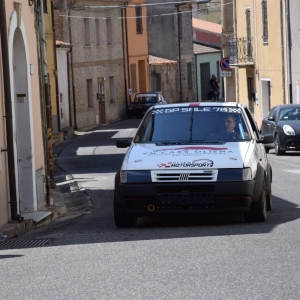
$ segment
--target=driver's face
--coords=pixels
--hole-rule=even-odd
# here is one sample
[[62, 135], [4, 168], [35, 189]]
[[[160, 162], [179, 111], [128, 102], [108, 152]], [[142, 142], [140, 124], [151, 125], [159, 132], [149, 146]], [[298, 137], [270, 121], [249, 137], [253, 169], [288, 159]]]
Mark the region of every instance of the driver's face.
[[230, 132], [234, 131], [234, 129], [236, 125], [236, 123], [232, 117], [228, 117], [224, 119], [223, 124], [223, 128], [226, 132]]

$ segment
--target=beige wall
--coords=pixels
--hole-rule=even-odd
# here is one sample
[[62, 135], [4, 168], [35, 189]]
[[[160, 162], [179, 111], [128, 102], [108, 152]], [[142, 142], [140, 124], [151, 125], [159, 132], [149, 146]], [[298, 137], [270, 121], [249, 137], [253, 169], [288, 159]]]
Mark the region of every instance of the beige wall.
[[[10, 198], [9, 199], [8, 181], [7, 158], [7, 152], [0, 152], [0, 226], [6, 224], [9, 220], [10, 216], [8, 203]], [[5, 114], [4, 99], [3, 80], [2, 57], [1, 46], [0, 42], [0, 116], [4, 116]], [[0, 122], [0, 149], [6, 149], [6, 134], [5, 119], [1, 117]]]
[[[22, 4], [20, 12], [21, 21], [19, 30], [21, 33], [24, 43], [25, 51], [25, 55], [27, 59], [27, 88], [28, 96], [27, 96], [29, 108], [29, 114], [28, 118], [30, 119], [29, 126], [30, 136], [28, 136], [28, 143], [31, 144], [32, 166], [32, 187], [33, 199], [26, 199], [27, 203], [30, 203], [30, 209], [35, 210], [37, 209], [36, 183], [36, 170], [42, 169], [44, 174], [44, 154], [43, 137], [41, 115], [41, 105], [39, 85], [39, 72], [36, 33], [34, 26], [34, 7], [28, 5], [28, 0], [20, 0], [17, 2]], [[15, 99], [13, 67], [13, 44], [16, 28], [17, 30], [17, 13], [14, 8], [14, 4], [11, 0], [6, 0], [6, 18], [8, 33], [8, 43], [10, 58], [10, 73], [12, 101], [14, 134], [15, 152], [14, 154], [15, 158], [16, 177], [18, 179], [17, 158], [16, 152], [17, 146], [17, 131], [14, 107]], [[30, 74], [30, 65], [32, 65], [33, 74]], [[17, 192], [18, 192], [18, 183], [16, 178]], [[25, 75], [23, 80], [26, 80]]]
[[[281, 20], [280, 1], [268, 1], [268, 43], [264, 45], [262, 38], [263, 33], [262, 26], [262, 9], [261, 0], [256, 0], [252, 1], [246, 0], [238, 0], [236, 3], [236, 21], [237, 19], [236, 29], [237, 37], [246, 37], [246, 20], [245, 9], [249, 6], [251, 13], [251, 34], [253, 38], [253, 54], [254, 66], [246, 71], [240, 68], [238, 72], [238, 100], [248, 105], [247, 76], [254, 76], [255, 90], [258, 94], [258, 102], [255, 106], [255, 118], [260, 126], [261, 120], [265, 117], [267, 112], [268, 100], [262, 93], [262, 82], [266, 81], [270, 81], [271, 90], [270, 101], [271, 102], [270, 109], [276, 105], [283, 104], [285, 100], [286, 88], [285, 75], [285, 63], [283, 59], [285, 48], [281, 40]], [[284, 14], [284, 6], [283, 8], [283, 16]], [[285, 38], [283, 34], [283, 39]]]
[[[136, 18], [136, 12], [135, 8], [127, 8], [126, 10], [127, 18], [125, 24], [127, 24], [128, 55], [129, 63], [128, 65], [135, 64], [136, 66], [136, 82], [137, 92], [141, 92], [150, 91], [150, 70], [148, 58], [148, 45], [147, 22], [147, 18], [142, 18], [142, 24], [143, 30], [142, 34], [136, 34]], [[145, 65], [145, 74], [139, 74], [139, 61], [144, 61]], [[128, 4], [130, 5], [137, 4], [143, 4], [147, 2], [143, 0], [134, 0]], [[144, 80], [146, 88], [143, 89], [139, 84], [140, 79]], [[147, 15], [146, 7], [142, 7], [142, 17]], [[132, 80], [132, 76], [130, 74], [130, 79], [129, 81], [132, 89], [133, 84]], [[128, 81], [128, 69], [125, 76]], [[131, 98], [133, 99], [135, 92], [134, 90]], [[129, 82], [127, 85], [127, 91], [129, 86]], [[125, 37], [124, 37], [126, 42], [126, 35]], [[125, 51], [126, 54], [126, 48]]]
[[46, 47], [46, 55], [47, 71], [49, 74], [50, 93], [51, 101], [51, 108], [53, 123], [52, 125], [53, 129], [53, 133], [57, 133], [59, 129], [58, 127], [57, 104], [57, 99], [56, 78], [57, 74], [56, 70], [55, 53], [55, 44], [53, 30], [51, 5], [51, 1], [47, 0], [47, 13], [44, 14], [45, 29]]

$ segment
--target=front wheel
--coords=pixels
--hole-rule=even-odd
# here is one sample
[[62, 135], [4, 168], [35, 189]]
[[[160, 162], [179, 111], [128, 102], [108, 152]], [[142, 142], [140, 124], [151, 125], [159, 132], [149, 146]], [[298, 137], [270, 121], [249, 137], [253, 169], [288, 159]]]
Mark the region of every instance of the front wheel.
[[257, 202], [253, 202], [249, 212], [247, 213], [245, 213], [245, 220], [248, 222], [263, 222], [266, 220], [267, 216], [267, 204], [268, 206], [267, 199], [265, 186], [265, 182], [264, 182], [262, 187], [262, 191], [259, 199]]
[[276, 134], [275, 139], [275, 154], [278, 156], [285, 154], [285, 151], [281, 150], [280, 147], [280, 142], [278, 134]]
[[123, 204], [118, 203], [117, 204], [115, 199], [114, 204], [114, 218], [115, 224], [116, 226], [121, 228], [126, 227], [133, 227], [135, 224], [137, 218], [128, 214], [122, 205]]

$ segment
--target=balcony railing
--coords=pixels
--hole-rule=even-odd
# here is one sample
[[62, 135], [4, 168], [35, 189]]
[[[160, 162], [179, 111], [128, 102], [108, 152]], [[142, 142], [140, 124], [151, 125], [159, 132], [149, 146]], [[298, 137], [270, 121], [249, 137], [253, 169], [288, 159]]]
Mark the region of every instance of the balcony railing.
[[229, 49], [229, 55], [231, 60], [231, 64], [250, 63], [254, 62], [253, 61], [252, 52], [252, 39], [242, 38], [236, 38], [229, 40], [227, 44]]

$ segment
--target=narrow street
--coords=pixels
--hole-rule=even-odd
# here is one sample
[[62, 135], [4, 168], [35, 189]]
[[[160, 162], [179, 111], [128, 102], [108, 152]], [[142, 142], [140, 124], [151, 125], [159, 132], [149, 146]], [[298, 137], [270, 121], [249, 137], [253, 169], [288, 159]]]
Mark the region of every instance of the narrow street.
[[[49, 239], [48, 243], [42, 247], [6, 250], [0, 252], [0, 277], [2, 281], [0, 293], [2, 299], [192, 299], [298, 299], [300, 290], [299, 275], [300, 220], [299, 199], [300, 153], [291, 153], [278, 157], [271, 149], [268, 157], [273, 169], [273, 210], [269, 213], [266, 223], [246, 223], [243, 216], [213, 216], [189, 219], [161, 218], [139, 218], [135, 228], [119, 229], [114, 225], [113, 214], [113, 200], [114, 176], [120, 166], [126, 150], [114, 147], [117, 138], [132, 138], [141, 119], [131, 119], [112, 124], [89, 132], [81, 132], [72, 140], [64, 143], [57, 147], [56, 171], [55, 175], [57, 183], [63, 193], [68, 196], [68, 201], [76, 200], [79, 194], [87, 201], [71, 208], [68, 214], [49, 225], [29, 232], [20, 237], [19, 240], [40, 239]], [[17, 281], [18, 289], [14, 288]]]

